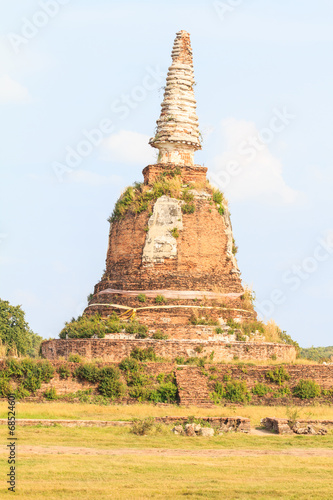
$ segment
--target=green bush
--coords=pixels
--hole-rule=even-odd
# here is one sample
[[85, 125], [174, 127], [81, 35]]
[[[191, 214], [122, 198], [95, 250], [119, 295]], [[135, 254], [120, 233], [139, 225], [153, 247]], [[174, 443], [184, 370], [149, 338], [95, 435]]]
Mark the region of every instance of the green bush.
[[139, 361], [156, 361], [157, 359], [156, 353], [152, 347], [150, 347], [145, 349], [135, 348], [133, 349], [130, 355], [133, 358], [138, 360]]
[[184, 203], [181, 208], [183, 213], [186, 214], [191, 214], [195, 212], [195, 207], [194, 203]]
[[161, 330], [156, 331], [153, 335], [152, 338], [156, 340], [166, 340], [168, 339], [168, 335], [163, 333]]
[[261, 383], [257, 383], [252, 389], [252, 393], [257, 396], [262, 397], [266, 395], [266, 394], [270, 392], [270, 388], [267, 386]]
[[49, 400], [56, 400], [58, 398], [56, 393], [56, 389], [53, 387], [44, 392], [44, 397]]
[[320, 387], [315, 381], [307, 379], [301, 379], [298, 384], [294, 387], [293, 392], [294, 395], [302, 399], [309, 399], [314, 398], [320, 396], [321, 392], [321, 388]]
[[241, 402], [243, 403], [251, 400], [251, 396], [248, 392], [247, 386], [245, 382], [243, 381], [234, 380], [232, 381], [227, 383], [225, 387], [225, 398], [230, 401], [233, 402]]
[[144, 303], [146, 302], [146, 295], [144, 294], [139, 294], [138, 297], [137, 296], [139, 302]]
[[29, 391], [22, 386], [18, 386], [14, 392], [15, 398], [18, 400], [23, 399], [30, 396], [30, 395]]
[[131, 428], [130, 432], [136, 435], [145, 435], [152, 431], [155, 425], [155, 420], [153, 417], [149, 417], [143, 420], [139, 419], [134, 419]]
[[221, 192], [218, 190], [214, 190], [213, 195], [213, 201], [217, 204], [222, 204], [224, 199], [222, 192]]
[[165, 382], [160, 384], [160, 386], [156, 389], [158, 396], [158, 400], [155, 402], [167, 403], [171, 403], [176, 402], [177, 398], [177, 387], [173, 382], [169, 381], [170, 382]]
[[290, 375], [289, 374], [284, 367], [285, 366], [279, 366], [281, 367], [277, 367], [273, 370], [268, 371], [266, 374], [266, 378], [272, 382], [277, 384], [281, 386], [284, 382], [289, 380], [290, 379]]
[[98, 388], [99, 392], [105, 397], [107, 397], [111, 399], [114, 399], [120, 397], [123, 393], [123, 385], [118, 379], [114, 378], [105, 378], [101, 380], [101, 381]]
[[157, 295], [157, 297], [155, 299], [155, 303], [160, 304], [165, 303], [166, 301], [165, 297], [161, 295]]
[[92, 383], [96, 383], [100, 380], [101, 376], [101, 370], [95, 364], [91, 363], [87, 363], [83, 364], [80, 364], [74, 371], [73, 375], [79, 379], [84, 380], [86, 380]]
[[60, 365], [57, 370], [60, 379], [66, 379], [70, 377], [71, 373], [71, 371], [67, 365]]
[[76, 354], [70, 354], [68, 358], [68, 360], [69, 362], [80, 363], [82, 362], [82, 359], [80, 355]]
[[131, 334], [137, 334], [144, 339], [148, 330], [145, 325], [141, 325], [138, 321], [122, 322], [114, 312], [113, 314], [106, 319], [103, 318], [98, 314], [90, 316], [82, 316], [76, 319], [73, 318], [70, 323], [66, 323], [64, 329], [60, 332], [59, 337], [63, 339], [67, 338], [91, 338], [96, 335], [99, 338], [103, 338], [108, 334], [120, 333], [124, 331]]
[[122, 361], [119, 365], [119, 368], [124, 371], [137, 372], [139, 369], [139, 364], [137, 360], [132, 357], [128, 357], [123, 360]]
[[8, 379], [2, 376], [0, 379], [0, 397], [5, 398], [9, 396], [13, 391], [10, 383]]
[[289, 396], [291, 393], [291, 391], [289, 387], [287, 386], [284, 386], [280, 387], [273, 393], [273, 397], [278, 398]]

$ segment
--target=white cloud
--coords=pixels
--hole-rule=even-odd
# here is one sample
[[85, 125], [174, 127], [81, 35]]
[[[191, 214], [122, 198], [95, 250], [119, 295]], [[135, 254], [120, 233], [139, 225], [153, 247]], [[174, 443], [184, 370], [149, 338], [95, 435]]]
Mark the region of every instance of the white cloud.
[[5, 104], [3, 103], [22, 102], [29, 102], [30, 96], [28, 90], [23, 86], [11, 78], [7, 75], [5, 75], [0, 77], [0, 103]]
[[[254, 199], [258, 201], [278, 203], [294, 203], [300, 194], [288, 186], [283, 178], [283, 170], [281, 162], [270, 152], [268, 145], [260, 141], [260, 134], [254, 123], [231, 118], [222, 122], [222, 133], [226, 144], [225, 151], [213, 159], [213, 170], [212, 181], [220, 187], [231, 200], [247, 200]], [[256, 140], [256, 146], [252, 146], [248, 141]]]
[[104, 176], [87, 170], [74, 170], [67, 174], [67, 180], [70, 182], [86, 184], [93, 186], [99, 186], [109, 184], [117, 185], [121, 185], [123, 181], [122, 177], [117, 175]]
[[146, 135], [131, 131], [122, 130], [104, 140], [103, 147], [102, 158], [110, 161], [122, 163], [140, 165], [145, 166], [149, 164], [155, 163], [156, 149], [153, 149], [148, 143], [150, 137]]

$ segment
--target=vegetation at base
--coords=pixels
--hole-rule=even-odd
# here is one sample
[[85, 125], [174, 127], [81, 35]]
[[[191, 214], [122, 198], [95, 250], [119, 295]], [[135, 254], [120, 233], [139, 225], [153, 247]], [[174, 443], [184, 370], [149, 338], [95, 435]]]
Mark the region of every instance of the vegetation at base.
[[146, 295], [144, 294], [139, 294], [138, 297], [137, 296], [139, 302], [144, 303], [146, 302]]
[[[0, 373], [0, 397], [6, 397], [13, 392], [18, 400], [31, 394], [35, 394], [38, 389], [40, 389], [43, 382], [48, 383], [54, 377], [55, 369], [49, 361], [43, 360], [35, 360], [26, 358], [21, 360], [11, 359], [7, 359], [5, 363], [5, 368]], [[14, 390], [10, 381], [15, 381], [17, 388]]]
[[226, 401], [236, 403], [245, 403], [251, 401], [251, 395], [249, 391], [245, 382], [233, 379], [224, 384], [220, 382], [216, 382], [214, 388], [214, 392], [209, 395], [216, 405], [217, 404], [222, 403]]
[[136, 335], [140, 338], [145, 338], [147, 335], [148, 328], [137, 321], [133, 320], [128, 322], [122, 322], [114, 312], [112, 315], [105, 319], [98, 314], [90, 316], [80, 316], [76, 319], [72, 318], [71, 322], [65, 324], [65, 326], [58, 336], [62, 339], [71, 338], [91, 338], [95, 336], [99, 338], [103, 338], [108, 334], [120, 333], [123, 332]]
[[131, 427], [130, 430], [131, 433], [137, 435], [141, 435], [141, 436], [150, 434], [154, 433], [158, 433], [162, 432], [162, 425], [158, 423], [156, 425], [154, 417], [147, 417], [149, 418], [141, 419], [137, 419], [139, 418], [134, 419]]
[[257, 396], [262, 397], [266, 395], [270, 392], [270, 388], [266, 385], [262, 383], [257, 383], [252, 389], [252, 393]]
[[290, 379], [290, 375], [289, 374], [286, 370], [284, 366], [279, 366], [272, 370], [268, 371], [266, 374], [266, 379], [267, 379], [271, 382], [279, 385], [279, 386], [283, 385], [284, 382], [289, 380]]
[[120, 379], [120, 373], [119, 369], [112, 366], [110, 366], [99, 368], [95, 363], [86, 363], [84, 364], [80, 364], [75, 370], [73, 375], [79, 379], [88, 381], [92, 383], [98, 383], [98, 390], [102, 395], [111, 399], [119, 398], [124, 392], [125, 388]]
[[154, 350], [153, 347], [143, 348], [142, 349], [137, 347], [133, 349], [130, 355], [130, 357], [135, 359], [139, 361], [157, 361], [157, 358], [158, 359]]
[[2, 349], [4, 352], [4, 356], [10, 354], [14, 356], [20, 355], [34, 357], [38, 356], [40, 343], [43, 339], [32, 331], [25, 319], [25, 314], [21, 307], [22, 306], [13, 306], [7, 301], [0, 299], [0, 340]]
[[320, 387], [315, 381], [307, 379], [301, 379], [295, 387], [294, 386], [293, 393], [294, 395], [302, 399], [311, 399], [320, 396], [321, 392], [321, 388]]
[[321, 363], [324, 362], [331, 362], [331, 357], [333, 357], [333, 346], [323, 347], [313, 347], [313, 346], [309, 348], [301, 348], [300, 351], [300, 357]]
[[123, 372], [129, 389], [129, 396], [135, 398], [139, 401], [150, 401], [156, 403], [174, 403], [177, 398], [177, 387], [172, 373], [168, 375], [161, 373], [155, 378], [146, 374], [144, 369], [144, 365], [138, 362], [136, 358], [130, 358], [123, 360], [119, 367]]

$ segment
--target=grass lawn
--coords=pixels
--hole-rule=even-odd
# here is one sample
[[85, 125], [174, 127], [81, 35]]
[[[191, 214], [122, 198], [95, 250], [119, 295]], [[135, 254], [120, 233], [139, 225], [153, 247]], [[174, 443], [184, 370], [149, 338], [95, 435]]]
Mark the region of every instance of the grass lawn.
[[[242, 407], [232, 406], [225, 407], [221, 406], [217, 406], [210, 408], [186, 407], [182, 407], [175, 405], [156, 406], [152, 404], [118, 405], [102, 406], [92, 404], [59, 402], [55, 401], [38, 403], [34, 402], [16, 402], [16, 408], [17, 418], [73, 419], [120, 420], [131, 420], [134, 418], [145, 418], [149, 416], [186, 416], [193, 415], [197, 417], [210, 416], [232, 416], [236, 415], [250, 418], [252, 426], [259, 425], [261, 418], [272, 416], [287, 418], [287, 408], [282, 406], [267, 407], [263, 406], [246, 406]], [[310, 419], [328, 419], [333, 420], [333, 406], [308, 406], [306, 407], [298, 407], [299, 418]], [[0, 401], [0, 418], [7, 418], [7, 401]]]
[[[227, 434], [211, 438], [175, 436], [171, 433], [171, 427], [162, 426], [162, 432], [144, 436], [137, 436], [131, 433], [129, 427], [100, 427], [70, 428], [57, 425], [53, 427], [34, 426], [17, 428], [17, 481], [16, 498], [25, 499], [134, 499], [158, 498], [165, 499], [191, 498], [196, 499], [333, 499], [332, 469], [333, 465], [333, 433], [323, 436], [294, 436]], [[138, 417], [174, 415], [179, 416], [240, 415], [250, 417], [253, 425], [257, 425], [263, 416], [286, 416], [286, 407], [240, 407], [188, 408], [142, 404], [130, 406], [105, 406], [50, 402], [46, 403], [17, 403], [17, 418], [33, 418], [127, 420]], [[8, 434], [7, 427], [3, 424], [0, 428], [0, 498], [7, 498], [12, 493], [6, 490], [5, 480], [8, 470], [6, 445]], [[300, 416], [306, 418], [333, 419], [333, 407], [310, 406], [299, 410]], [[7, 403], [1, 402], [0, 413], [1, 418], [7, 417]]]
[[[190, 438], [173, 436], [166, 427], [160, 435], [136, 436], [130, 433], [128, 428], [66, 428], [61, 426], [52, 428], [39, 427], [19, 428], [17, 432], [18, 441], [17, 488], [16, 498], [33, 499], [101, 499], [182, 498], [265, 499], [269, 498], [298, 499], [327, 499], [333, 497], [332, 469], [333, 465], [333, 436], [274, 436], [262, 437], [233, 434], [211, 438]], [[2, 444], [1, 449], [0, 472], [1, 478], [5, 477], [8, 467], [6, 461], [7, 451]], [[0, 426], [1, 443], [6, 443], [7, 431], [5, 426]], [[238, 452], [238, 456], [217, 456], [220, 450]], [[2, 482], [0, 498], [6, 498], [11, 493], [6, 490]], [[306, 450], [311, 450], [313, 456]]]

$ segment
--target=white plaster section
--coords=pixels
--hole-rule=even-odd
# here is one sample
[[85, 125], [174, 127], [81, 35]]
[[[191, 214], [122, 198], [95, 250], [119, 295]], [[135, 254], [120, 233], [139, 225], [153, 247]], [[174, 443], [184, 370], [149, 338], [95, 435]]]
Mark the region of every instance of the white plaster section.
[[151, 265], [155, 263], [162, 263], [166, 259], [174, 259], [177, 255], [177, 240], [172, 234], [172, 230], [176, 228], [178, 231], [183, 229], [181, 205], [182, 201], [163, 195], [156, 202], [153, 208], [153, 213], [148, 222], [148, 231], [143, 251], [142, 260], [143, 264], [147, 265]]

